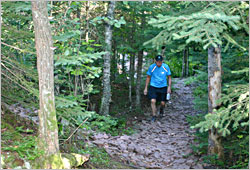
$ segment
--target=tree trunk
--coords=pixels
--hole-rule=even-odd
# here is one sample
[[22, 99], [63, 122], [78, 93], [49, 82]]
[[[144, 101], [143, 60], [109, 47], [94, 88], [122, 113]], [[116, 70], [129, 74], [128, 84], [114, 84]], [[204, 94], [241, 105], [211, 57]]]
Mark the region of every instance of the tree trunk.
[[[213, 109], [217, 108], [220, 104], [216, 102], [221, 96], [221, 48], [219, 47], [215, 48], [211, 46], [208, 50], [208, 111], [209, 113], [213, 113]], [[218, 154], [219, 159], [223, 159], [224, 155], [223, 148], [221, 144], [221, 136], [216, 132], [218, 131], [214, 128], [209, 131], [208, 148], [208, 153], [211, 154]]]
[[122, 64], [121, 62], [122, 66], [122, 74], [126, 74], [125, 60], [125, 54], [122, 54]]
[[[108, 23], [106, 23], [105, 30], [105, 37], [106, 49], [106, 53], [104, 56], [104, 60], [103, 79], [103, 95], [101, 104], [100, 113], [105, 115], [109, 114], [109, 108], [111, 100], [111, 95], [110, 76], [110, 63], [112, 44], [112, 25], [111, 25]], [[109, 3], [107, 17], [111, 20], [115, 19], [114, 18], [115, 1], [110, 1]]]
[[186, 75], [185, 70], [186, 72], [185, 66], [185, 62], [186, 64], [185, 60], [186, 54], [185, 56], [186, 51], [185, 53], [186, 49], [183, 50], [183, 54], [182, 67], [182, 78], [185, 77], [185, 73]]
[[[162, 49], [161, 54], [164, 59], [165, 57], [165, 54], [166, 46], [164, 46], [166, 45], [162, 46]], [[166, 60], [167, 59], [165, 59], [165, 60]]]
[[137, 76], [136, 91], [136, 108], [140, 108], [141, 106], [141, 101], [140, 103], [141, 98], [140, 94], [141, 80], [142, 70], [143, 54], [143, 50], [140, 50], [138, 53], [138, 63], [137, 72]]
[[188, 61], [189, 55], [189, 50], [187, 46], [183, 51], [183, 55], [182, 68], [182, 77], [188, 77], [188, 72], [189, 68], [188, 64], [189, 65]]
[[129, 100], [130, 108], [133, 108], [131, 107], [132, 105], [132, 75], [133, 77], [132, 68], [132, 62], [133, 64], [132, 60], [133, 60], [132, 56], [130, 56], [130, 60], [129, 75], [130, 75], [129, 78]]
[[189, 52], [188, 47], [184, 47], [186, 48], [183, 50], [183, 54], [182, 69], [182, 77], [187, 77], [188, 75], [188, 68], [189, 70], [188, 63], [188, 58]]
[[113, 44], [114, 48], [113, 46], [113, 53], [111, 63], [111, 82], [114, 82], [116, 78], [117, 70], [117, 61], [116, 46], [116, 41], [114, 41]]
[[[35, 42], [37, 57], [37, 65], [39, 80], [39, 97], [40, 101], [39, 120], [39, 142], [38, 144], [40, 149], [45, 151], [45, 160], [42, 164], [43, 168], [47, 169], [50, 168], [61, 168], [62, 162], [59, 149], [58, 134], [58, 130], [56, 114], [54, 95], [54, 73], [53, 52], [52, 48], [53, 44], [50, 25], [48, 19], [47, 2], [43, 1], [32, 2], [32, 12], [34, 25], [35, 35]], [[49, 160], [56, 158], [56, 165]]]
[[189, 58], [189, 49], [187, 46], [186, 51], [186, 77], [188, 77], [189, 73], [189, 60], [188, 62]]
[[132, 58], [131, 62], [132, 60], [131, 65], [131, 77], [132, 89], [134, 85], [134, 81], [135, 69], [135, 53], [132, 53], [132, 57], [131, 55]]
[[[141, 85], [141, 78], [142, 70], [143, 54], [143, 50], [141, 47], [140, 50], [138, 53], [138, 61], [137, 74], [136, 89], [136, 108], [140, 108], [141, 106], [141, 101], [140, 103], [141, 97], [140, 91]], [[141, 21], [142, 23], [140, 27], [141, 30], [144, 30], [145, 18], [145, 16], [142, 16], [142, 20]], [[142, 36], [141, 35], [140, 40], [143, 42], [144, 37]]]
[[86, 1], [86, 35], [85, 37], [87, 44], [89, 40], [89, 5], [90, 7], [89, 1]]
[[130, 108], [132, 108], [132, 92], [134, 84], [134, 80], [135, 68], [135, 53], [132, 53], [130, 57], [130, 63], [129, 78], [129, 98]]

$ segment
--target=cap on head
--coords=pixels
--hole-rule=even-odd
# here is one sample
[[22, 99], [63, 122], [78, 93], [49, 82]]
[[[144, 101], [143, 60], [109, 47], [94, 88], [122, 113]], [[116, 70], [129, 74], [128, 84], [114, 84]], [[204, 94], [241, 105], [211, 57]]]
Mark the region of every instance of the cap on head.
[[157, 55], [155, 58], [156, 61], [162, 61], [163, 59], [164, 58], [160, 55]]

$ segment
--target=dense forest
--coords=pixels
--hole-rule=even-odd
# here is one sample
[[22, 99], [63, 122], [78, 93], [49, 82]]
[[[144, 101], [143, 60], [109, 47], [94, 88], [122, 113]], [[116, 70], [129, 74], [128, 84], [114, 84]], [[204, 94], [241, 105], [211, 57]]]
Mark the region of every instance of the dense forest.
[[[32, 2], [18, 1], [9, 1], [1, 2], [1, 142], [1, 164], [4, 169], [110, 169], [138, 169], [142, 168], [173, 169], [249, 169], [249, 163], [249, 2], [190, 1], [46, 1], [41, 0]], [[171, 98], [165, 101], [165, 107], [159, 102], [153, 103], [145, 87], [149, 75], [162, 66], [155, 66], [150, 74], [149, 68], [159, 61], [154, 57], [163, 56], [163, 61], [168, 77], [167, 81]], [[156, 121], [151, 121], [154, 106], [157, 111]]]

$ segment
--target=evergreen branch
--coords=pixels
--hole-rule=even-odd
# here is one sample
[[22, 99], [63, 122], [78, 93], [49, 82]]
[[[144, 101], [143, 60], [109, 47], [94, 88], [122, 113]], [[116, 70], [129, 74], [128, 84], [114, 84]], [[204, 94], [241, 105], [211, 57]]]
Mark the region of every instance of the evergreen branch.
[[0, 64], [13, 75], [19, 80], [22, 81], [22, 79], [15, 74], [8, 68], [2, 63]]
[[215, 43], [211, 40], [211, 38], [208, 33], [207, 30], [204, 29], [205, 32], [210, 42], [210, 44], [211, 44]]
[[1, 74], [10, 80], [18, 85], [25, 90], [29, 92], [31, 91], [29, 90], [14, 80], [12, 79], [4, 73], [2, 71]]
[[13, 48], [22, 52], [26, 53], [37, 54], [35, 53], [30, 51], [24, 50], [14, 46], [6, 44], [7, 43], [1, 42], [1, 44], [2, 44], [9, 47]]
[[246, 51], [246, 48], [245, 48], [237, 43], [234, 39], [231, 38], [228, 34], [224, 34], [223, 37], [228, 41], [233, 44], [237, 46], [245, 51]]
[[[14, 68], [20, 71], [21, 72], [25, 72], [25, 70], [22, 70], [15, 66], [11, 63], [6, 61], [7, 60], [2, 60], [2, 62], [4, 62], [8, 64]], [[7, 56], [1, 55], [5, 57], [5, 59], [10, 60], [8, 61], [12, 61], [6, 57]]]

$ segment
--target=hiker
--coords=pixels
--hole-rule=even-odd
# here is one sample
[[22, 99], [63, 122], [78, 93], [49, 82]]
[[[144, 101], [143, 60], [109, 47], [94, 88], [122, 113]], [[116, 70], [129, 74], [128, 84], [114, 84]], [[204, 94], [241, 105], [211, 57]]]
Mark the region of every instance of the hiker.
[[[153, 123], [156, 119], [156, 110], [157, 112], [156, 106], [156, 102], [159, 101], [161, 102], [160, 111], [160, 113], [161, 117], [164, 113], [164, 111], [163, 110], [165, 106], [166, 96], [167, 93], [171, 94], [171, 72], [169, 67], [167, 64], [163, 63], [163, 58], [161, 55], [157, 55], [155, 58], [155, 63], [150, 66], [147, 72], [146, 85], [145, 83], [144, 95], [147, 95], [148, 92], [148, 97], [151, 101], [152, 115], [152, 121]], [[148, 89], [148, 85], [150, 81], [149, 91]], [[167, 79], [168, 76], [168, 81]]]

